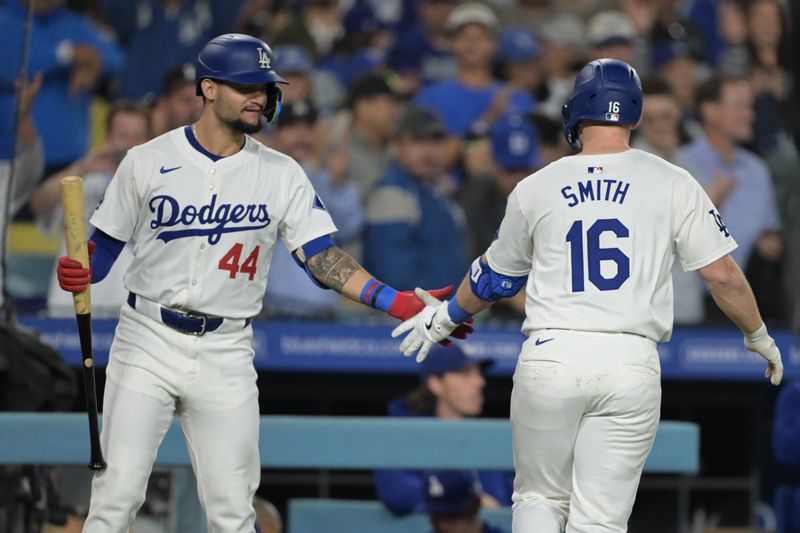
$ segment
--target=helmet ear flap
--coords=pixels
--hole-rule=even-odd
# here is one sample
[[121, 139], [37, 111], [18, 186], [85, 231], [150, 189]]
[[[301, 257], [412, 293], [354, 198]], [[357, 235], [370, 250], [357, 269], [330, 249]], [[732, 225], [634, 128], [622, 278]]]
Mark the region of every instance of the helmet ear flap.
[[282, 105], [282, 90], [274, 83], [268, 86], [266, 90], [267, 100], [263, 113], [268, 123], [273, 123], [278, 117], [281, 111]]

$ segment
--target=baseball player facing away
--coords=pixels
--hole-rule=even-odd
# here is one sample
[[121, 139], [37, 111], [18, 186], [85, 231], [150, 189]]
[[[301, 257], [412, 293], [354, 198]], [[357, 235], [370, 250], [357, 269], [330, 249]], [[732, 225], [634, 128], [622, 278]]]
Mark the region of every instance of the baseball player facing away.
[[526, 316], [522, 331], [527, 334], [516, 367], [510, 408], [516, 473], [513, 509], [513, 533], [590, 533], [626, 531], [642, 469], [657, 431], [660, 407], [660, 365], [655, 343], [670, 339], [673, 318], [670, 270], [676, 256], [685, 270], [699, 270], [718, 305], [744, 334], [744, 346], [768, 360], [766, 375], [777, 386], [784, 374], [779, 351], [762, 321], [752, 291], [730, 254], [736, 245], [714, 205], [689, 173], [655, 156], [629, 147], [630, 130], [640, 121], [643, 95], [638, 75], [627, 63], [603, 58], [585, 65], [577, 77], [573, 93], [563, 109], [564, 132], [571, 145], [582, 152], [556, 161], [521, 181], [511, 194], [497, 238], [473, 264], [453, 300], [440, 302], [417, 289], [427, 306], [420, 314], [396, 328], [393, 337], [408, 332], [399, 349], [423, 359], [429, 348], [473, 314], [526, 286]]
[[[246, 135], [259, 130], [262, 113], [270, 122], [279, 114], [281, 97], [277, 84], [286, 82], [271, 68], [272, 52], [263, 41], [246, 35], [226, 34], [211, 40], [198, 55], [196, 84], [205, 106], [199, 122], [166, 133], [127, 152], [90, 222], [98, 229], [92, 236], [91, 272], [65, 257], [59, 258], [58, 275], [63, 289], [77, 293], [105, 276], [125, 242], [132, 241], [133, 261], [124, 278], [130, 294], [121, 311], [107, 369], [101, 442], [108, 469], [95, 475], [85, 533], [127, 533], [145, 497], [146, 484], [161, 440], [177, 411], [198, 483], [198, 493], [212, 533], [253, 533], [254, 525], [253, 496], [260, 482], [259, 415], [250, 318], [259, 313], [272, 253], [279, 235], [311, 277], [322, 285], [406, 321], [425, 306], [412, 291], [399, 292], [377, 281], [332, 243], [337, 228], [297, 162]], [[436, 291], [443, 298], [453, 287]]]

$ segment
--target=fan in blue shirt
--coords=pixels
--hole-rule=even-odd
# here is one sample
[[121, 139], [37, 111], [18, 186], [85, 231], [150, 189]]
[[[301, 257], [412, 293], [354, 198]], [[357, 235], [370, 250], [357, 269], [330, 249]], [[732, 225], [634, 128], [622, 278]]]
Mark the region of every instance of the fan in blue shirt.
[[[27, 72], [43, 74], [43, 82], [33, 108], [33, 119], [42, 142], [46, 166], [51, 168], [65, 166], [87, 153], [89, 139], [89, 109], [94, 83], [100, 78], [117, 73], [122, 66], [123, 58], [121, 50], [86, 18], [61, 7], [61, 3], [50, 2], [35, 8], [32, 22]], [[13, 81], [20, 71], [26, 22], [26, 2], [19, 0], [7, 0], [0, 8], [0, 65], [4, 65], [0, 72], [0, 159], [11, 159], [12, 119], [14, 90]]]

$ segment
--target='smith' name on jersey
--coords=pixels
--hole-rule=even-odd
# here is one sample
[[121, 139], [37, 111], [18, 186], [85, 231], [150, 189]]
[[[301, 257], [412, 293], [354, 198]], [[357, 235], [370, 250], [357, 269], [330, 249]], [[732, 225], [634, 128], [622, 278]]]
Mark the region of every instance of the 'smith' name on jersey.
[[[264, 228], [270, 224], [270, 219], [266, 204], [225, 204], [216, 205], [218, 195], [214, 194], [209, 203], [198, 208], [191, 204], [181, 207], [180, 203], [174, 197], [167, 195], [154, 196], [149, 203], [149, 209], [155, 215], [149, 225], [154, 230], [164, 227], [185, 226], [191, 226], [199, 223], [206, 227], [161, 231], [156, 238], [165, 242], [187, 237], [202, 236], [207, 236], [209, 244], [213, 245], [219, 242], [221, 234], [256, 230]], [[244, 225], [231, 225], [246, 221]]]
[[608, 201], [623, 204], [630, 186], [629, 182], [613, 179], [594, 179], [592, 180], [578, 181], [576, 185], [569, 185], [562, 188], [561, 191], [562, 196], [568, 201], [568, 207], [573, 207], [581, 203], [589, 201]]

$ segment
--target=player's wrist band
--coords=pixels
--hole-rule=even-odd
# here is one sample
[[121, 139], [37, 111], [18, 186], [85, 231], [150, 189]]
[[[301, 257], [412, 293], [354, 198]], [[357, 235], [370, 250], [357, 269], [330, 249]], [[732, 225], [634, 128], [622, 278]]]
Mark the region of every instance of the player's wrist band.
[[360, 301], [367, 305], [385, 312], [388, 312], [397, 294], [396, 290], [377, 280], [373, 277], [366, 283], [361, 292], [360, 297]]
[[447, 308], [448, 314], [452, 322], [456, 324], [460, 324], [466, 321], [472, 317], [472, 314], [463, 309], [459, 304], [455, 295], [449, 302]]

